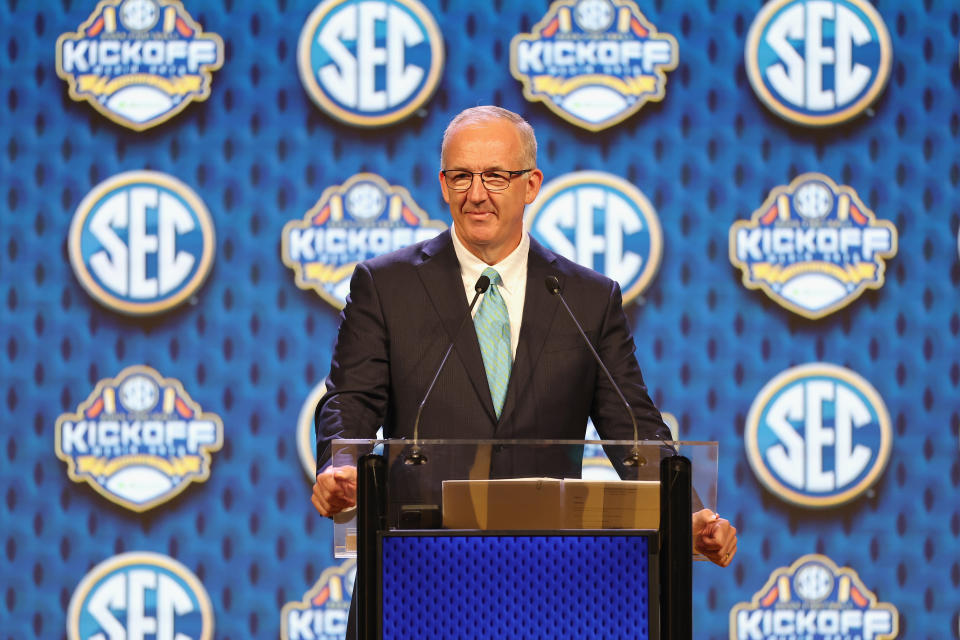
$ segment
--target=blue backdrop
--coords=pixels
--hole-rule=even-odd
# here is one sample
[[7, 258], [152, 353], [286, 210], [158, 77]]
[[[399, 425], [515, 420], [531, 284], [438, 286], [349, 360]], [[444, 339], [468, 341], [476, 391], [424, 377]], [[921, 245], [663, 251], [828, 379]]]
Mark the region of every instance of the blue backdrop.
[[[276, 637], [284, 603], [299, 600], [332, 564], [332, 525], [314, 511], [297, 452], [295, 423], [303, 401], [328, 370], [339, 312], [312, 292], [298, 289], [280, 258], [281, 228], [311, 208], [325, 188], [366, 170], [407, 189], [429, 216], [450, 222], [436, 182], [440, 137], [450, 116], [469, 105], [492, 103], [523, 113], [535, 127], [541, 144], [539, 164], [548, 179], [576, 170], [602, 170], [629, 180], [651, 200], [663, 227], [664, 253], [659, 272], [644, 295], [627, 306], [641, 364], [657, 405], [679, 417], [681, 438], [720, 441], [719, 511], [740, 530], [740, 551], [729, 570], [702, 563], [695, 566], [695, 638], [727, 638], [730, 608], [753, 597], [774, 570], [807, 553], [820, 553], [857, 572], [867, 588], [899, 610], [902, 638], [957, 638], [960, 537], [957, 388], [960, 383], [960, 266], [957, 253], [960, 189], [960, 74], [958, 59], [959, 10], [946, 0], [881, 0], [876, 5], [891, 34], [894, 58], [890, 82], [874, 107], [852, 123], [822, 130], [798, 128], [769, 113], [752, 92], [743, 64], [744, 38], [761, 3], [743, 0], [647, 1], [640, 6], [652, 23], [679, 42], [679, 66], [668, 74], [665, 99], [614, 127], [594, 134], [566, 123], [541, 104], [526, 102], [509, 70], [509, 40], [544, 17], [547, 2], [423, 0], [442, 30], [447, 58], [437, 92], [425, 107], [400, 124], [370, 131], [339, 124], [313, 105], [297, 77], [296, 42], [314, 3], [293, 0], [264, 3], [195, 0], [186, 5], [194, 19], [226, 42], [226, 62], [213, 76], [211, 95], [162, 125], [135, 134], [70, 98], [55, 70], [55, 40], [88, 18], [94, 3], [8, 1], [0, 4], [0, 279], [0, 391], [5, 412], [0, 449], [1, 637], [64, 637], [69, 598], [90, 567], [123, 551], [153, 551], [174, 557], [196, 574], [211, 598], [219, 638]], [[745, 417], [759, 389], [783, 369], [817, 360], [852, 368], [879, 390], [893, 422], [894, 449], [885, 472], [868, 494], [841, 508], [817, 510], [794, 507], [763, 489], [749, 466], [743, 444]], [[163, 506], [138, 515], [112, 504], [83, 484], [72, 483], [54, 451], [54, 422], [86, 399], [98, 381], [139, 363], [179, 380], [195, 401], [224, 420], [224, 447], [213, 455], [210, 477]], [[66, 237], [76, 206], [95, 185], [120, 172], [141, 169], [163, 171], [189, 185], [206, 203], [216, 227], [216, 259], [206, 283], [186, 304], [159, 316], [134, 318], [109, 311], [90, 298], [70, 270]], [[854, 188], [871, 211], [895, 224], [900, 241], [883, 286], [819, 321], [806, 320], [745, 287], [728, 258], [729, 227], [758, 208], [771, 190], [810, 170]]]

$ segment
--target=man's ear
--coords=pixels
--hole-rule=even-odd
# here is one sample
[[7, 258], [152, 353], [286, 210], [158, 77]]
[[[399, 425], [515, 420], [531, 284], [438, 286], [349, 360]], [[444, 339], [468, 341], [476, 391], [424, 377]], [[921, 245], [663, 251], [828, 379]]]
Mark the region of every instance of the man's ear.
[[534, 169], [530, 174], [527, 180], [524, 200], [525, 204], [530, 204], [535, 200], [541, 188], [544, 177], [542, 171], [538, 169]]
[[438, 174], [441, 190], [442, 196], [445, 202], [449, 204], [450, 200], [449, 194], [445, 179], [441, 170], [441, 172]]

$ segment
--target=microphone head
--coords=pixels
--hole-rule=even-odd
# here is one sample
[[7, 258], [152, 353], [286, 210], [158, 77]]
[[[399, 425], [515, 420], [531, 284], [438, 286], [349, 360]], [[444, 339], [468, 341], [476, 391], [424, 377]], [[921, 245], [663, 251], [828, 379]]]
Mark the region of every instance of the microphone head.
[[560, 285], [558, 279], [554, 276], [550, 275], [545, 278], [545, 285], [548, 292], [552, 295], [559, 295], [561, 291]]
[[415, 444], [412, 451], [404, 457], [404, 464], [410, 466], [419, 466], [427, 463], [428, 459]]
[[490, 280], [486, 275], [481, 275], [477, 281], [475, 285], [475, 291], [478, 293], [484, 293], [488, 288], [490, 284]]

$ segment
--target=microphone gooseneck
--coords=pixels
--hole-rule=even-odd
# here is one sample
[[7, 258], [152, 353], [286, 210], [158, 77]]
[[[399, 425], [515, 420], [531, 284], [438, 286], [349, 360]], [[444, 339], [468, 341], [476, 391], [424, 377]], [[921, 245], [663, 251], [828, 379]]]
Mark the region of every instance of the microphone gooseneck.
[[562, 294], [561, 288], [558, 279], [552, 275], [547, 277], [544, 282], [547, 290], [550, 294], [558, 297], [577, 329], [584, 342], [597, 363], [605, 374], [608, 380], [622, 402], [632, 423], [633, 431], [634, 446], [630, 453], [622, 460], [623, 464], [628, 467], [645, 465], [645, 460], [640, 456], [639, 451], [638, 427], [633, 410], [607, 368], [586, 335], [581, 325], [571, 310]]
[[418, 446], [418, 429], [424, 407], [431, 393], [463, 327], [471, 316], [478, 299], [489, 288], [490, 280], [486, 275], [481, 275], [474, 286], [475, 293], [467, 311], [453, 335], [439, 366], [423, 398], [418, 407], [413, 429], [413, 443], [411, 452], [404, 459], [404, 464], [411, 465], [420, 465], [426, 463], [427, 459]]

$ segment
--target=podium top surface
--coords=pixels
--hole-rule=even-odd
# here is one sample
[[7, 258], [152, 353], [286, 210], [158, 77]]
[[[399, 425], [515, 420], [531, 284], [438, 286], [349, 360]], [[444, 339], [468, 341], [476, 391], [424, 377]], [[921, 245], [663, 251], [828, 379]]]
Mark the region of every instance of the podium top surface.
[[[661, 462], [666, 459], [689, 461], [695, 508], [705, 507], [716, 510], [718, 451], [717, 442], [658, 441], [536, 440], [386, 440], [334, 440], [331, 450], [331, 465], [351, 470], [359, 465], [376, 464], [383, 482], [388, 530], [433, 529], [479, 530], [615, 530], [658, 529]], [[355, 556], [356, 509], [349, 509], [335, 516], [334, 545], [337, 558]]]

